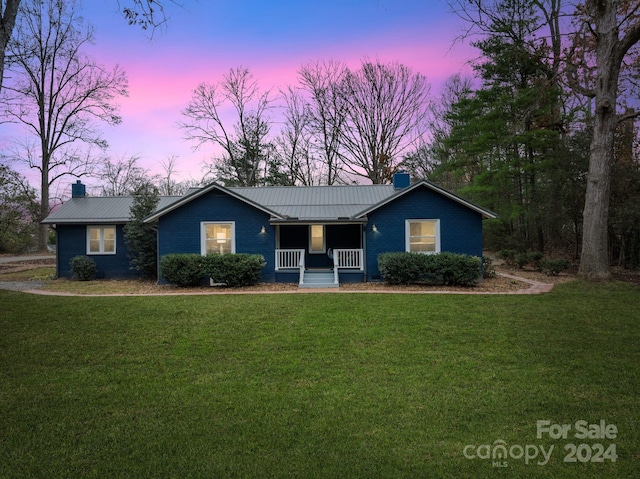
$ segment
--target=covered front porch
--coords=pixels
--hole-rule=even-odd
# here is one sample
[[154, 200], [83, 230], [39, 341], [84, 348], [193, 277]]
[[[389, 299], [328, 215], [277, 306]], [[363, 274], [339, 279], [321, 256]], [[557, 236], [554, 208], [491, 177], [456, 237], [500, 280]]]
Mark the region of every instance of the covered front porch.
[[311, 223], [276, 224], [275, 276], [277, 282], [298, 282], [300, 287], [338, 287], [341, 282], [363, 282], [365, 277], [364, 244], [364, 222], [340, 223]]

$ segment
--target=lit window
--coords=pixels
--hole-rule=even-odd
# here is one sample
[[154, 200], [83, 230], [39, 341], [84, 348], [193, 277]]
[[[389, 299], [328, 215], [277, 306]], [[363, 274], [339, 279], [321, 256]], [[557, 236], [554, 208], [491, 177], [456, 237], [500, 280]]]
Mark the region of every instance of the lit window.
[[87, 226], [87, 254], [116, 254], [116, 226]]
[[439, 220], [406, 220], [406, 250], [410, 252], [425, 253], [435, 253], [440, 252], [440, 241]]
[[310, 240], [309, 253], [323, 253], [326, 251], [325, 240], [325, 232], [324, 225], [318, 224], [310, 225]]
[[202, 223], [201, 244], [202, 254], [227, 254], [235, 252], [234, 229], [234, 223], [216, 223], [208, 222], [206, 223]]

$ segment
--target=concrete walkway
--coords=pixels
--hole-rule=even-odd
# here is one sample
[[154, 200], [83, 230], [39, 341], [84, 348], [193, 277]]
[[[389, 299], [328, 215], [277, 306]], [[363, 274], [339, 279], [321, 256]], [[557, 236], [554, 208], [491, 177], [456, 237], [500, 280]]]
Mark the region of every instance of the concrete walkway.
[[320, 288], [314, 289], [304, 288], [289, 290], [270, 291], [266, 290], [254, 291], [214, 291], [153, 293], [113, 294], [80, 294], [42, 290], [42, 283], [34, 282], [0, 282], [0, 289], [8, 289], [33, 294], [49, 296], [82, 297], [127, 297], [150, 296], [190, 296], [213, 295], [247, 295], [270, 294], [312, 294], [316, 293], [357, 294], [441, 294], [464, 295], [508, 295], [541, 294], [550, 292], [554, 285], [503, 273], [497, 273], [502, 276], [529, 284], [528, 288], [504, 292], [470, 291], [432, 290], [425, 291], [405, 290], [392, 290], [388, 289], [382, 290], [341, 290], [337, 288]]
[[[504, 277], [527, 283], [527, 284], [531, 285], [527, 289], [511, 293], [512, 294], [537, 294], [546, 293], [550, 292], [553, 288], [555, 284], [549, 283], [545, 283], [521, 277], [505, 273], [497, 272], [498, 275]], [[510, 294], [508, 293], [491, 293], [494, 294]]]

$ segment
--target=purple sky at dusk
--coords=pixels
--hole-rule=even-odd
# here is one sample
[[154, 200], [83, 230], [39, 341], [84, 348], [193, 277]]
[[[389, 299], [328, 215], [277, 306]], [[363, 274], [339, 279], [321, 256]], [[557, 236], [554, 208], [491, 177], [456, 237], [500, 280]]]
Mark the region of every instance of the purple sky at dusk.
[[[189, 101], [194, 88], [201, 82], [216, 83], [233, 67], [242, 66], [250, 69], [262, 90], [271, 89], [275, 96], [278, 90], [297, 83], [297, 72], [301, 65], [313, 61], [334, 59], [356, 68], [364, 57], [385, 62], [398, 61], [425, 75], [432, 87], [432, 96], [437, 96], [442, 82], [453, 73], [470, 70], [466, 62], [476, 54], [470, 46], [452, 43], [462, 28], [460, 20], [450, 12], [446, 1], [404, 0], [180, 0], [184, 8], [167, 3], [168, 24], [149, 40], [148, 33], [129, 25], [119, 12], [116, 0], [81, 0], [82, 13], [95, 27], [95, 45], [88, 54], [107, 67], [118, 64], [126, 71], [129, 82], [129, 96], [120, 100], [123, 123], [115, 127], [100, 127], [110, 145], [109, 155], [114, 158], [137, 155], [142, 158], [141, 165], [155, 172], [159, 162], [173, 155], [178, 156], [178, 179], [201, 178], [203, 161], [211, 158], [212, 149], [192, 150], [192, 144], [183, 139], [183, 133], [176, 125]], [[270, 132], [275, 136], [281, 127], [276, 122]], [[71, 184], [73, 178], [62, 180]]]

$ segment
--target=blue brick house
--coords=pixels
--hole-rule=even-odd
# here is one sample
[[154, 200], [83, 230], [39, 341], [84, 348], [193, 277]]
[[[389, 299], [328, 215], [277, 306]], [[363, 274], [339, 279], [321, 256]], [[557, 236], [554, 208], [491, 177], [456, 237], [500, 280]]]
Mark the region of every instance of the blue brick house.
[[[298, 282], [301, 287], [336, 286], [341, 282], [375, 281], [381, 279], [376, 257], [382, 252], [409, 251], [425, 253], [450, 252], [482, 256], [482, 219], [497, 217], [493, 213], [425, 180], [411, 184], [408, 173], [396, 173], [393, 185], [313, 186], [307, 187], [225, 187], [215, 183], [190, 191], [182, 197], [162, 197], [156, 211], [145, 220], [157, 226], [159, 260], [169, 253], [249, 253], [262, 255], [266, 261], [262, 281], [267, 282]], [[61, 277], [71, 277], [69, 262], [73, 256], [86, 255], [96, 260], [100, 278], [126, 278], [134, 275], [129, 266], [123, 228], [128, 220], [133, 197], [86, 197], [84, 185], [78, 181], [72, 187], [72, 198], [46, 218], [43, 223], [53, 226], [57, 234], [57, 274]]]

